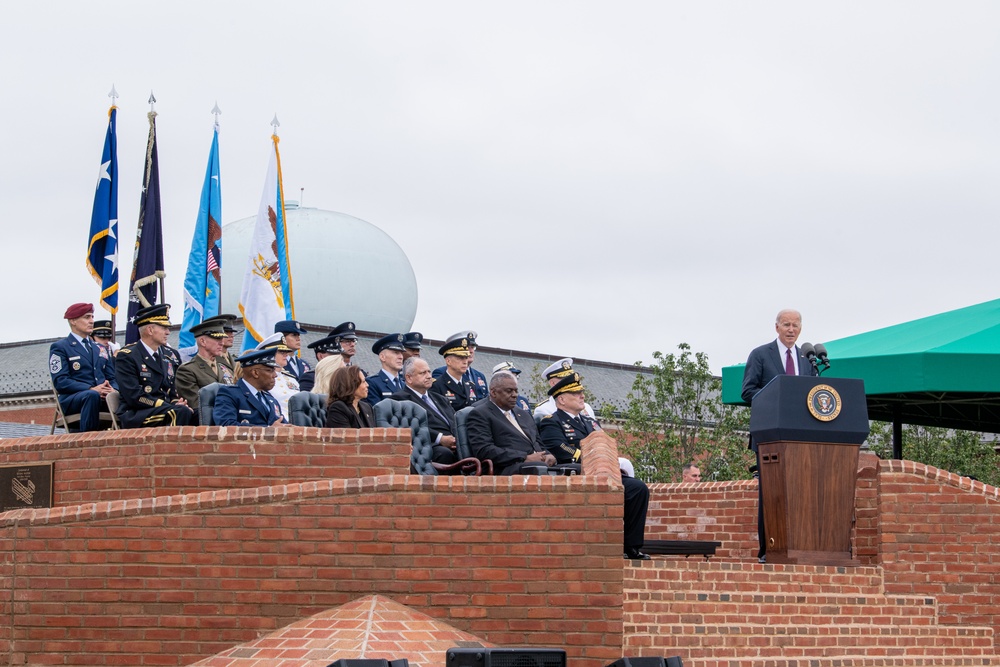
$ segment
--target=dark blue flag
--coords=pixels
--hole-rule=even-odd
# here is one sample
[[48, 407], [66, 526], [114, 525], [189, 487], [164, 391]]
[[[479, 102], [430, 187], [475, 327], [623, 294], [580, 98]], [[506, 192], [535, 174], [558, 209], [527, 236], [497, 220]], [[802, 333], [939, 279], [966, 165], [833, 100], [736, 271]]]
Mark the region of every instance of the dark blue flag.
[[116, 136], [116, 117], [117, 107], [113, 106], [109, 109], [109, 121], [94, 200], [88, 244], [87, 266], [91, 274], [101, 287], [101, 306], [113, 314], [118, 310], [118, 250], [117, 231], [118, 215], [117, 211], [118, 199], [118, 190]]
[[165, 277], [164, 267], [162, 230], [155, 123], [156, 112], [148, 112], [149, 130], [140, 210], [129, 293], [128, 320], [126, 328], [126, 344], [130, 344], [139, 340], [139, 334], [134, 322], [137, 311], [145, 307], [158, 303], [158, 279]]

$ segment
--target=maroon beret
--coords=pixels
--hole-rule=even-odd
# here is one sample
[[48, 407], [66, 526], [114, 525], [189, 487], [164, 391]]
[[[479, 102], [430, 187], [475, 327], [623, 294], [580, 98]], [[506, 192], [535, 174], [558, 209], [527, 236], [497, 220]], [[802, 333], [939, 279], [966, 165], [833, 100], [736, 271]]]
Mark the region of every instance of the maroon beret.
[[88, 303], [76, 303], [67, 308], [64, 315], [64, 319], [70, 320], [75, 319], [94, 312], [94, 308], [92, 304]]

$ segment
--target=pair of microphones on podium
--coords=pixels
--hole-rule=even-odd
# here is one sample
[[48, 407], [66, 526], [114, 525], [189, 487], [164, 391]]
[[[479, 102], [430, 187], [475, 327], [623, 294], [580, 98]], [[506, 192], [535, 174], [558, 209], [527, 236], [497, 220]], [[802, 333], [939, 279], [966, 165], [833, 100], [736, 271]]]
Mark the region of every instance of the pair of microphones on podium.
[[826, 370], [830, 368], [830, 363], [827, 351], [823, 344], [812, 344], [807, 342], [800, 345], [800, 351], [807, 359], [820, 376]]

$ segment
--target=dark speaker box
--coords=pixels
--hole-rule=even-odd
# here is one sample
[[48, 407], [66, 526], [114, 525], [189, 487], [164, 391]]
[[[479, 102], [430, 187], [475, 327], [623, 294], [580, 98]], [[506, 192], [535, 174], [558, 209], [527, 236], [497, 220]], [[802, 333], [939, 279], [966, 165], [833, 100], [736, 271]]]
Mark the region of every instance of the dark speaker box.
[[566, 667], [566, 653], [564, 649], [542, 648], [452, 648], [446, 652], [446, 667]]

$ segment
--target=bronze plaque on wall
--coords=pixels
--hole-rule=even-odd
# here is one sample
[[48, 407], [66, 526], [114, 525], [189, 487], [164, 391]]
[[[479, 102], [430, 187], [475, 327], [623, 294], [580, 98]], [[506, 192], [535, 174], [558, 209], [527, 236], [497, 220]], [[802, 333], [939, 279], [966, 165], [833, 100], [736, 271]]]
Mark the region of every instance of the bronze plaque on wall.
[[5, 466], [0, 466], [0, 511], [6, 511], [29, 508], [51, 508], [52, 501], [53, 463]]

